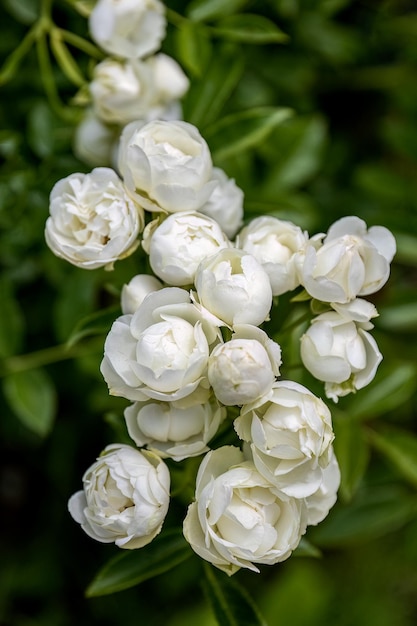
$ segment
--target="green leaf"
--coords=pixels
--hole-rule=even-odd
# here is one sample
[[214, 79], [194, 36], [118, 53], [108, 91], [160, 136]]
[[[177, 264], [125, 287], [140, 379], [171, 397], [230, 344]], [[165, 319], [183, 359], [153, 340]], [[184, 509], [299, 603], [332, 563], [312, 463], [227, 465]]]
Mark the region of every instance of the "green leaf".
[[281, 43], [287, 42], [289, 38], [276, 24], [267, 18], [260, 15], [245, 13], [244, 14], [232, 15], [224, 18], [216, 22], [216, 26], [212, 30], [218, 36], [233, 41], [251, 44], [258, 44]]
[[393, 363], [380, 370], [376, 379], [367, 388], [362, 390], [348, 402], [346, 412], [354, 416], [359, 419], [366, 419], [375, 418], [395, 409], [408, 401], [417, 389], [417, 367], [412, 363], [403, 363], [399, 364]]
[[195, 21], [206, 21], [221, 18], [235, 13], [241, 9], [247, 4], [248, 0], [229, 0], [226, 2], [223, 0], [193, 0], [187, 8], [187, 14], [189, 18]]
[[312, 544], [304, 537], [302, 537], [296, 549], [293, 553], [293, 556], [300, 557], [307, 557], [320, 558], [322, 555], [321, 551], [317, 547]]
[[266, 626], [266, 623], [260, 615], [253, 601], [238, 583], [228, 578], [226, 574], [206, 563], [204, 563], [205, 578], [204, 583], [204, 588], [219, 626]]
[[30, 110], [28, 120], [28, 141], [31, 148], [38, 157], [43, 158], [51, 156], [54, 150], [54, 118], [51, 110], [45, 101], [41, 100], [36, 103]]
[[406, 264], [406, 265], [417, 266], [417, 238], [415, 235], [397, 232], [393, 232], [397, 243], [397, 252], [395, 258], [396, 262]]
[[148, 545], [138, 550], [124, 551], [119, 555], [109, 561], [99, 572], [86, 591], [87, 597], [92, 597], [110, 594], [124, 590], [165, 572], [189, 558], [193, 553], [189, 545], [184, 538], [181, 532], [177, 530], [164, 532]]
[[5, 278], [0, 278], [0, 300], [1, 304], [0, 309], [0, 358], [7, 357], [17, 353], [21, 349], [23, 338], [23, 332], [24, 322], [22, 313], [17, 300], [14, 295], [11, 283]]
[[309, 539], [321, 547], [344, 546], [381, 537], [388, 533], [399, 529], [412, 519], [417, 514], [417, 505], [415, 497], [410, 495], [402, 489], [389, 485], [372, 485], [358, 491], [357, 496], [346, 507], [339, 504], [333, 509], [328, 517], [316, 527], [309, 529]]
[[198, 127], [203, 131], [204, 127], [216, 120], [225, 104], [241, 78], [244, 68], [243, 56], [236, 54], [235, 48], [231, 49], [224, 51], [220, 48], [212, 59], [203, 77], [192, 82], [189, 92], [183, 102], [184, 114], [185, 119]]
[[272, 195], [284, 189], [290, 189], [298, 187], [305, 183], [319, 170], [327, 137], [327, 131], [325, 121], [320, 116], [311, 116], [307, 117], [297, 117], [290, 120], [274, 133], [273, 141], [264, 150], [274, 165], [271, 170], [265, 186], [266, 192]]
[[3, 390], [6, 398], [10, 406], [20, 420], [30, 429], [42, 437], [46, 436], [50, 431], [52, 427], [56, 408], [56, 396], [54, 386], [46, 372], [42, 369], [33, 369], [9, 374], [3, 378]]
[[371, 444], [382, 454], [386, 457], [401, 474], [401, 475], [415, 487], [417, 487], [417, 437], [409, 431], [404, 431], [389, 427], [377, 432], [369, 429], [368, 434]]
[[355, 494], [367, 469], [369, 458], [369, 448], [363, 428], [357, 420], [351, 419], [346, 415], [342, 415], [339, 417], [334, 417], [334, 423], [335, 437], [334, 446], [336, 457], [338, 461], [341, 473], [341, 483], [339, 492], [342, 498], [345, 502], [349, 502]]
[[210, 39], [208, 38], [205, 30], [197, 24], [188, 21], [183, 23], [176, 31], [175, 36], [175, 42], [178, 61], [192, 74], [197, 77], [202, 77], [208, 65], [211, 56], [212, 48]]
[[18, 21], [24, 24], [28, 25], [33, 23], [37, 18], [39, 14], [39, 0], [4, 0], [4, 6], [9, 13]]
[[228, 158], [250, 148], [252, 148], [266, 139], [273, 129], [287, 119], [292, 115], [292, 111], [287, 108], [261, 107], [229, 115], [216, 124], [213, 125], [206, 129], [205, 137], [211, 148], [214, 162]]
[[67, 348], [70, 348], [86, 337], [97, 335], [106, 335], [109, 331], [112, 324], [120, 314], [120, 306], [114, 306], [101, 310], [83, 318], [76, 326], [67, 341]]
[[71, 271], [59, 285], [61, 289], [55, 305], [54, 318], [57, 336], [60, 341], [68, 341], [69, 335], [74, 333], [74, 329], [81, 330], [82, 321], [86, 316], [90, 316], [94, 308], [96, 289], [98, 274], [94, 272], [81, 271]]
[[413, 331], [417, 330], [417, 302], [408, 302], [406, 303], [390, 306], [384, 306], [381, 316], [377, 321], [377, 326], [397, 333]]

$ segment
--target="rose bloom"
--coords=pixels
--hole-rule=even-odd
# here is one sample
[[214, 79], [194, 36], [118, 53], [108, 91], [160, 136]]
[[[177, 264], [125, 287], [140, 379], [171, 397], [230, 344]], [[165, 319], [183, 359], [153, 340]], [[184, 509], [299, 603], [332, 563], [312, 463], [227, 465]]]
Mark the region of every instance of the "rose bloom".
[[216, 184], [208, 200], [199, 210], [199, 211], [215, 220], [229, 239], [233, 238], [241, 227], [243, 222], [243, 205], [244, 195], [242, 190], [238, 187], [233, 179], [228, 178], [224, 171], [217, 167], [213, 167], [212, 175], [212, 179]]
[[324, 313], [314, 318], [305, 334], [301, 338], [301, 358], [305, 367], [317, 379], [325, 382], [325, 390], [326, 396], [337, 402], [339, 398], [364, 387], [372, 381], [382, 357], [375, 340], [367, 331], [373, 328], [373, 324], [368, 320], [378, 314], [372, 304], [360, 299], [356, 299], [347, 305], [332, 304], [339, 310]]
[[195, 278], [195, 285], [200, 303], [212, 313], [224, 321], [227, 325], [246, 324], [259, 325], [267, 319], [272, 303], [272, 293], [269, 278], [265, 271], [259, 263], [253, 256], [235, 248], [228, 248], [220, 251], [202, 261], [197, 270]]
[[149, 449], [154, 451], [162, 457], [169, 457], [176, 461], [199, 455], [208, 451], [208, 443], [215, 435], [221, 422], [226, 418], [226, 408], [220, 407], [215, 399], [211, 398], [203, 403], [197, 403], [189, 404], [185, 401], [167, 402], [162, 402], [150, 400], [146, 402], [137, 402], [125, 409], [124, 414], [129, 434], [138, 447], [145, 446]]
[[209, 356], [208, 378], [218, 400], [227, 406], [247, 404], [269, 394], [278, 375], [281, 362], [281, 351], [280, 346], [269, 338], [265, 332], [254, 326], [241, 324], [234, 327], [235, 331], [230, 340], [215, 347]]
[[47, 244], [54, 254], [79, 267], [86, 269], [94, 269], [105, 266], [111, 268], [114, 262], [131, 254], [138, 245], [137, 238], [143, 227], [143, 209], [128, 195], [122, 182], [111, 168], [96, 168], [89, 174], [75, 173], [57, 182], [50, 193], [50, 216], [46, 223], [45, 236]]
[[97, 167], [101, 166], [106, 167], [111, 165], [113, 161], [113, 155], [116, 150], [119, 137], [115, 129], [110, 127], [97, 118], [95, 114], [92, 110], [88, 110], [75, 130], [73, 150], [77, 158], [91, 167]]
[[182, 121], [155, 121], [146, 124], [133, 122], [126, 127], [122, 134], [119, 147], [119, 170], [128, 188], [138, 196], [146, 209], [150, 211], [164, 211], [170, 213], [182, 211], [198, 211], [204, 204], [212, 193], [215, 183], [211, 181], [212, 171], [211, 155], [207, 144], [195, 126]]
[[318, 490], [323, 481], [323, 472], [329, 463], [331, 444], [334, 438], [330, 412], [325, 403], [300, 384], [290, 381], [279, 381], [273, 385], [273, 392], [265, 403], [262, 398], [256, 402], [242, 407], [240, 415], [234, 422], [235, 429], [239, 437], [250, 444], [254, 462], [259, 472], [274, 485], [289, 496], [300, 498], [308, 497]]
[[149, 254], [149, 259], [152, 270], [160, 279], [173, 286], [185, 286], [193, 283], [197, 267], [202, 260], [223, 248], [229, 247], [230, 243], [218, 224], [210, 218], [199, 213], [191, 212], [182, 212], [169, 215], [156, 229], [145, 229], [142, 246]]
[[346, 303], [358, 296], [375, 293], [385, 284], [388, 279], [390, 271], [390, 263], [395, 253], [395, 239], [389, 230], [381, 226], [375, 226], [367, 230], [365, 222], [357, 217], [351, 216], [340, 219], [331, 226], [322, 246], [317, 248], [317, 242], [306, 246], [304, 254], [300, 256], [299, 263], [300, 281], [310, 295], [319, 300], [326, 302]]
[[148, 294], [163, 288], [162, 283], [155, 277], [149, 274], [141, 274], [133, 277], [127, 284], [123, 285], [121, 293], [121, 307], [123, 314], [133, 314]]
[[263, 216], [253, 220], [239, 233], [236, 243], [237, 247], [242, 249], [251, 254], [259, 261], [267, 273], [271, 283], [273, 296], [281, 295], [296, 288], [300, 283], [295, 262], [297, 253], [303, 249], [308, 239], [307, 234], [291, 222], [268, 216]]
[[159, 49], [161, 43], [165, 36], [166, 25], [165, 10], [164, 4], [158, 0], [98, 0], [94, 6], [89, 18], [89, 28], [92, 39], [109, 54], [117, 57], [134, 59], [141, 58], [153, 53]]
[[306, 529], [305, 508], [302, 501], [291, 498], [280, 492], [259, 474], [252, 462], [245, 461], [243, 453], [235, 446], [225, 446], [208, 453], [203, 460], [198, 471], [196, 485], [195, 502], [190, 505], [183, 526], [184, 536], [198, 555], [229, 575], [234, 574], [240, 567], [259, 572], [255, 564], [275, 564], [288, 558], [297, 546]]
[[199, 385], [208, 387], [207, 376], [207, 366], [210, 346], [220, 340], [220, 331], [211, 321], [207, 320], [195, 305], [191, 302], [189, 293], [182, 289], [171, 287], [149, 293], [133, 315], [123, 315], [114, 322], [106, 339], [101, 371], [109, 387], [110, 393], [134, 401], [145, 401], [150, 398], [158, 400], [175, 401], [191, 395], [199, 397]]
[[102, 454], [83, 476], [84, 489], [74, 494], [70, 499], [68, 505], [70, 513], [88, 535], [102, 543], [115, 543], [118, 547], [126, 549], [136, 549], [147, 545], [161, 530], [168, 509], [169, 501], [170, 475], [167, 467], [160, 457], [148, 451], [140, 451], [126, 445], [116, 444], [106, 447]]
[[[163, 54], [159, 54], [144, 60], [119, 60], [108, 58], [95, 66], [90, 87], [94, 110], [98, 118], [109, 124], [127, 125], [131, 121], [142, 119], [146, 121], [157, 118], [164, 119], [171, 116], [171, 105], [185, 94], [188, 88], [189, 82], [179, 65], [171, 58]], [[180, 116], [180, 108], [175, 109]]]

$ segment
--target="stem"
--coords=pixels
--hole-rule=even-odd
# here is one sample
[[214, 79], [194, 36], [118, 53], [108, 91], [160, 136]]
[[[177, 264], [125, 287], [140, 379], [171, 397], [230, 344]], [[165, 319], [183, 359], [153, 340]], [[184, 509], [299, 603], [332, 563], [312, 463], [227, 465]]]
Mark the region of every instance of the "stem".
[[190, 21], [185, 17], [173, 10], [166, 7], [166, 14], [168, 21], [172, 23], [175, 27], [180, 27]]
[[298, 317], [298, 318], [286, 326], [284, 326], [279, 330], [278, 334], [281, 335], [284, 333], [286, 333], [290, 332], [302, 324], [309, 319], [311, 315], [309, 310], [307, 312]]
[[9, 81], [13, 76], [19, 65], [25, 56], [30, 50], [37, 38], [39, 33], [39, 24], [35, 23], [31, 28], [17, 47], [6, 59], [0, 72], [0, 85], [2, 85]]
[[63, 40], [78, 49], [90, 56], [98, 60], [102, 60], [104, 58], [104, 54], [93, 44], [87, 40], [73, 32], [62, 29], [57, 29]]
[[13, 373], [29, 370], [65, 360], [77, 358], [104, 351], [103, 350], [103, 341], [101, 337], [99, 341], [97, 339], [86, 344], [78, 344], [70, 348], [65, 344], [60, 345], [47, 348], [24, 355], [13, 356], [3, 360], [2, 367], [0, 371], [0, 377]]

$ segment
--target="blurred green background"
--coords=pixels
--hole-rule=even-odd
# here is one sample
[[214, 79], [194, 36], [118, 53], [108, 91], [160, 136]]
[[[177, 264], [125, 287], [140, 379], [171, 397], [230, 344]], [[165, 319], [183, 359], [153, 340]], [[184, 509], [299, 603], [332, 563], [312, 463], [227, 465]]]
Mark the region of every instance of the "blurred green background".
[[[413, 626], [417, 621], [417, 445], [415, 417], [417, 374], [417, 8], [413, 0], [251, 0], [168, 2], [170, 24], [163, 50], [177, 58], [193, 83], [184, 103], [184, 119], [197, 125], [212, 149], [215, 160], [245, 191], [246, 217], [267, 213], [292, 220], [311, 233], [323, 232], [342, 215], [358, 215], [368, 223], [388, 226], [397, 237], [398, 250], [388, 285], [373, 298], [380, 313], [374, 334], [385, 357], [374, 382], [366, 389], [331, 406], [342, 478], [340, 500], [325, 522], [306, 533], [315, 554], [296, 556], [257, 575], [242, 571], [233, 578], [246, 587], [270, 626], [285, 624], [289, 626]], [[60, 177], [90, 169], [74, 158], [71, 147], [77, 110], [71, 101], [77, 91], [50, 56], [56, 90], [45, 79], [45, 65], [40, 69], [36, 47], [31, 48], [18, 66], [1, 74], [0, 185], [0, 372], [2, 379], [0, 402], [0, 626], [139, 625], [214, 626], [214, 620], [201, 587], [201, 563], [194, 557], [164, 575], [112, 596], [86, 599], [83, 593], [101, 565], [118, 552], [115, 547], [98, 544], [87, 538], [67, 512], [67, 498], [81, 486], [81, 476], [105, 445], [125, 437], [119, 425], [125, 401], [109, 397], [99, 370], [105, 334], [117, 313], [119, 288], [145, 266], [137, 255], [117, 264], [114, 272], [79, 270], [54, 257], [42, 239], [50, 189]], [[39, 16], [36, 0], [1, 0], [0, 55], [5, 62]], [[86, 19], [73, 8], [88, 4], [58, 0], [52, 5], [55, 23], [88, 38]], [[185, 504], [172, 503], [166, 525], [178, 524], [185, 514]], [[274, 124], [273, 107], [290, 107], [295, 113], [286, 123]], [[70, 48], [87, 79], [93, 67], [87, 56]], [[318, 394], [324, 395], [320, 385], [301, 372], [298, 379]], [[94, 315], [113, 306], [111, 315]], [[72, 337], [71, 349], [61, 348]]]

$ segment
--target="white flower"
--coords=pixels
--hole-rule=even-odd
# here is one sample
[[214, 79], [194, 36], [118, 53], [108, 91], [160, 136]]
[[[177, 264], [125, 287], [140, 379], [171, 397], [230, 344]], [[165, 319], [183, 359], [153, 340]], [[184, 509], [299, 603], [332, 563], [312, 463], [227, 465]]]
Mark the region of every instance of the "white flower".
[[286, 560], [297, 546], [306, 527], [304, 508], [301, 500], [290, 498], [281, 493], [257, 472], [252, 462], [244, 460], [243, 452], [232, 446], [225, 446], [208, 453], [201, 463], [197, 476], [195, 502], [190, 505], [183, 526], [184, 536], [198, 555], [230, 575], [234, 574], [240, 567], [259, 572], [254, 563], [271, 565]]
[[267, 319], [272, 303], [272, 293], [269, 278], [265, 271], [255, 258], [243, 251], [234, 248], [224, 249], [202, 261], [197, 270], [195, 278], [195, 285], [200, 303], [212, 313], [231, 326], [238, 324], [251, 324], [257, 326]]
[[161, 400], [174, 401], [186, 397], [195, 392], [199, 395], [198, 387], [207, 383], [206, 379], [209, 350], [209, 345], [219, 340], [219, 330], [203, 317], [191, 301], [188, 292], [182, 289], [171, 287], [149, 293], [133, 315], [123, 315], [114, 322], [105, 342], [104, 358], [101, 365], [101, 371], [109, 387], [110, 393], [134, 401], [145, 401], [150, 398]]
[[330, 454], [330, 460], [328, 465], [323, 471], [323, 480], [318, 490], [304, 500], [307, 507], [308, 525], [316, 525], [322, 521], [328, 514], [330, 510], [336, 502], [337, 498], [337, 494], [340, 484], [341, 476], [339, 466], [332, 447]]
[[[172, 117], [171, 106], [178, 98], [182, 97], [188, 88], [188, 80], [177, 63], [162, 53], [145, 60], [119, 60], [108, 58], [95, 66], [90, 88], [95, 114], [102, 120], [110, 124], [126, 125], [132, 121], [142, 119], [147, 121]], [[180, 109], [176, 109], [176, 113], [180, 114]]]
[[238, 187], [233, 179], [228, 178], [224, 171], [218, 167], [214, 167], [212, 173], [212, 179], [216, 184], [207, 202], [198, 210], [202, 213], [217, 221], [225, 234], [231, 239], [235, 236], [237, 231], [241, 228], [243, 221], [243, 205], [244, 195], [242, 190]]
[[138, 446], [146, 446], [163, 457], [169, 457], [176, 461], [180, 461], [185, 458], [196, 456], [208, 451], [207, 443], [213, 438], [226, 415], [226, 409], [221, 406], [212, 398], [203, 403], [189, 405], [180, 401], [170, 403], [157, 401], [137, 402], [126, 409], [124, 413], [129, 434]]
[[208, 199], [215, 185], [211, 180], [212, 172], [212, 161], [208, 146], [194, 125], [181, 121], [151, 121], [145, 125], [133, 122], [126, 127], [122, 134], [119, 149], [119, 169], [128, 188], [137, 194], [146, 209], [153, 211], [177, 212], [182, 211], [197, 211]]
[[50, 216], [46, 222], [45, 237], [48, 245], [54, 254], [77, 266], [87, 269], [93, 269], [105, 266], [111, 267], [114, 262], [131, 254], [137, 247], [137, 238], [143, 226], [143, 211], [128, 195], [122, 182], [111, 168], [97, 168], [88, 174], [76, 173], [58, 181], [53, 188], [50, 195]]
[[[346, 395], [364, 387], [372, 381], [382, 357], [374, 338], [366, 331], [374, 327], [363, 311], [357, 311], [359, 303], [365, 301], [355, 300], [352, 306], [338, 307], [339, 311], [330, 311], [313, 318], [310, 326], [306, 332], [301, 338], [301, 357], [304, 365], [315, 378], [325, 382], [325, 388], [326, 396], [337, 402], [339, 397]], [[368, 306], [372, 317], [377, 313], [373, 305]], [[367, 309], [368, 302], [361, 309]]]
[[248, 325], [236, 325], [231, 339], [225, 343], [217, 345], [209, 355], [208, 378], [218, 400], [227, 406], [247, 404], [267, 395], [271, 390], [276, 378], [279, 374], [279, 367], [281, 363], [281, 350], [278, 344], [271, 340], [264, 331], [256, 327]]
[[168, 509], [169, 501], [170, 476], [167, 466], [158, 456], [148, 451], [139, 451], [127, 445], [114, 444], [106, 447], [102, 454], [83, 476], [84, 489], [74, 494], [70, 499], [68, 505], [71, 514], [75, 521], [79, 523], [87, 534], [94, 539], [103, 543], [115, 543], [119, 548], [134, 549], [147, 545], [161, 530]]
[[93, 111], [88, 110], [83, 118], [76, 128], [74, 138], [74, 153], [79, 159], [88, 165], [93, 167], [102, 166], [108, 166], [112, 164], [113, 154], [117, 147], [118, 137], [116, 132], [111, 128], [98, 119]]
[[390, 269], [390, 263], [395, 252], [395, 239], [387, 228], [380, 226], [374, 226], [367, 231], [365, 222], [358, 217], [352, 216], [340, 219], [332, 225], [321, 247], [317, 248], [316, 242], [306, 246], [303, 257], [300, 256], [300, 281], [311, 296], [322, 301], [329, 302], [346, 303], [358, 296], [370, 294], [379, 290], [388, 280]]
[[228, 247], [230, 243], [218, 224], [210, 218], [199, 213], [187, 212], [170, 214], [152, 233], [152, 227], [145, 229], [142, 245], [149, 254], [150, 265], [155, 274], [167, 283], [174, 286], [180, 286], [191, 285], [194, 281], [195, 273], [200, 262], [220, 249]]
[[133, 314], [137, 309], [147, 295], [152, 292], [163, 288], [162, 283], [155, 277], [149, 274], [141, 274], [133, 277], [127, 284], [123, 285], [121, 293], [121, 307], [123, 314]]
[[166, 22], [164, 4], [158, 0], [98, 0], [91, 13], [89, 20], [89, 28], [92, 39], [109, 54], [124, 58], [141, 58], [153, 53], [160, 47], [161, 41], [165, 38]]
[[308, 239], [307, 233], [303, 232], [300, 228], [291, 222], [268, 216], [262, 216], [251, 221], [237, 236], [236, 246], [251, 254], [260, 262], [270, 278], [273, 296], [283, 294], [296, 288], [300, 283], [295, 262], [297, 253], [304, 247]]
[[272, 394], [265, 403], [262, 399], [252, 404], [242, 407], [241, 414], [234, 422], [236, 431], [239, 437], [250, 444], [254, 462], [259, 472], [279, 489], [288, 495], [297, 498], [306, 498], [318, 490], [323, 480], [323, 470], [329, 465], [331, 444], [334, 438], [330, 412], [325, 403], [300, 384], [290, 381], [281, 381], [274, 384]]

